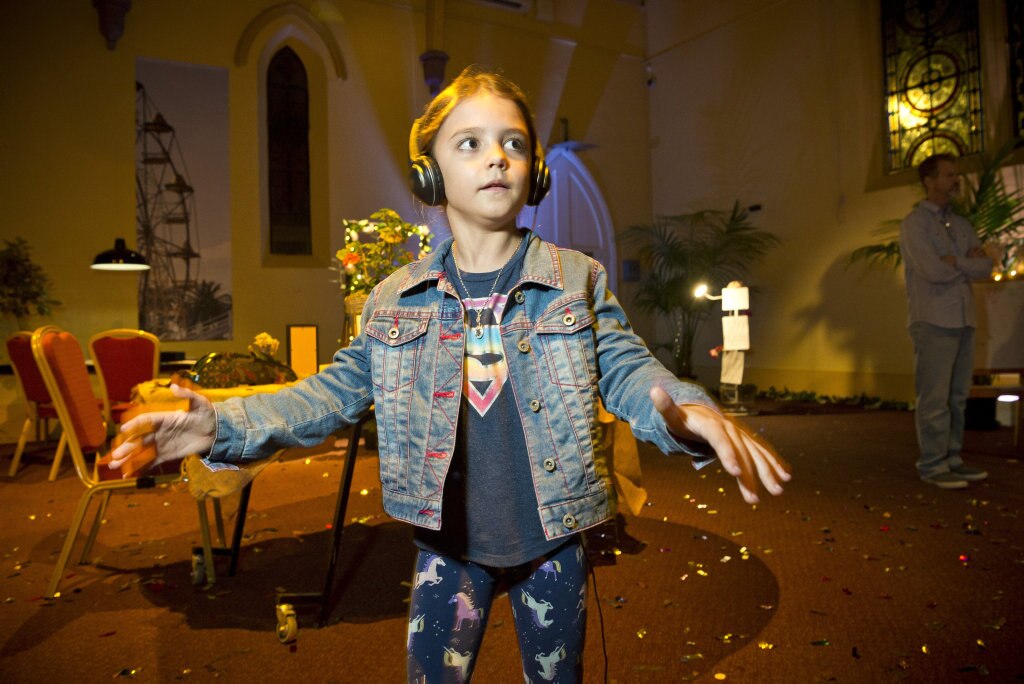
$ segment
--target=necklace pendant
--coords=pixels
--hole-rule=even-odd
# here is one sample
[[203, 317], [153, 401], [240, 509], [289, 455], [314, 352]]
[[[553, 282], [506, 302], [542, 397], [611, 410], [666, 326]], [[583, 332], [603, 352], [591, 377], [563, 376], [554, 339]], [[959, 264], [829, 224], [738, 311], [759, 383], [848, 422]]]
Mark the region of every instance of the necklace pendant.
[[483, 336], [483, 327], [480, 325], [478, 325], [474, 327], [474, 335], [477, 339], [481, 339]]

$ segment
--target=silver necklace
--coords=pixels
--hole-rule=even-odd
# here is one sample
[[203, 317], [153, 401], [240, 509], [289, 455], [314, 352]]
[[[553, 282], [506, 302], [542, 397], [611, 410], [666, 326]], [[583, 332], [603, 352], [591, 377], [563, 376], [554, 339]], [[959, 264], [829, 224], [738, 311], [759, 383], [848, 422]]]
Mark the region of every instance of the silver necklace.
[[[499, 270], [487, 296], [485, 303], [489, 303], [503, 272], [505, 267], [509, 264], [521, 245], [523, 238], [521, 235], [519, 242], [509, 257]], [[471, 326], [475, 337], [479, 339], [483, 337], [483, 328], [479, 309], [471, 309], [473, 316], [473, 325]], [[455, 246], [453, 242], [452, 253], [453, 262], [456, 268], [456, 274], [464, 292], [467, 298], [470, 298], [470, 293], [463, 280], [462, 274], [457, 262]]]

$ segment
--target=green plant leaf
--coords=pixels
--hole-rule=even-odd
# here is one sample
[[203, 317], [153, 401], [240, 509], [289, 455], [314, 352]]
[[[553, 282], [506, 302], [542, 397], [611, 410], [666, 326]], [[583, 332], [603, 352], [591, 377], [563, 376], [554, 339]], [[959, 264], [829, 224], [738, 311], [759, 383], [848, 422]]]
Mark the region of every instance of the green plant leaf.
[[35, 314], [47, 316], [61, 303], [50, 296], [51, 280], [42, 268], [31, 260], [31, 247], [24, 238], [18, 237], [13, 240], [5, 240], [5, 247], [0, 250], [0, 313], [19, 319]]
[[624, 238], [638, 246], [645, 268], [634, 301], [643, 312], [654, 313], [671, 321], [674, 333], [671, 343], [661, 342], [651, 346], [667, 345], [671, 349], [677, 375], [692, 375], [693, 342], [700, 327], [712, 311], [712, 303], [703, 298], [698, 299], [693, 296], [694, 287], [703, 282], [714, 290], [745, 276], [751, 266], [779, 243], [778, 238], [752, 224], [747, 213], [737, 200], [730, 211], [704, 210], [691, 213], [656, 217], [653, 223], [632, 226], [623, 233]]

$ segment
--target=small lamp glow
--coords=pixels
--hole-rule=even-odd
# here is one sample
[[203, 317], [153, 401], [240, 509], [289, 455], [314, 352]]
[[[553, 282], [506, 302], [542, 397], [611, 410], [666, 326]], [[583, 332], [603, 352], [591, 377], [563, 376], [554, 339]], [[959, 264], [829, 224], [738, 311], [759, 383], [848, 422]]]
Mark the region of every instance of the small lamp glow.
[[110, 271], [138, 271], [149, 270], [150, 267], [142, 255], [128, 248], [123, 238], [116, 238], [114, 248], [100, 253], [94, 258], [91, 268], [95, 270]]
[[696, 299], [704, 298], [713, 301], [722, 300], [722, 295], [714, 296], [709, 293], [709, 286], [705, 283], [701, 283], [694, 289], [693, 294]]

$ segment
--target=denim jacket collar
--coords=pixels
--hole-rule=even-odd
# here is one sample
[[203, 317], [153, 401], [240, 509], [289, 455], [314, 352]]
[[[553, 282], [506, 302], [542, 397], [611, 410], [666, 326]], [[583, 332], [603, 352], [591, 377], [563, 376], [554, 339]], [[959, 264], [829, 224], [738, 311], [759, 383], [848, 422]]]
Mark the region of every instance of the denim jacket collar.
[[[526, 282], [533, 282], [560, 290], [564, 289], [563, 275], [556, 246], [542, 240], [530, 230], [523, 230], [523, 239], [527, 241], [527, 249], [520, 278], [516, 286]], [[399, 288], [399, 293], [404, 293], [426, 282], [437, 281], [437, 289], [448, 289], [443, 263], [454, 243], [454, 238], [450, 237], [443, 242], [427, 257], [411, 265], [406, 279]]]

